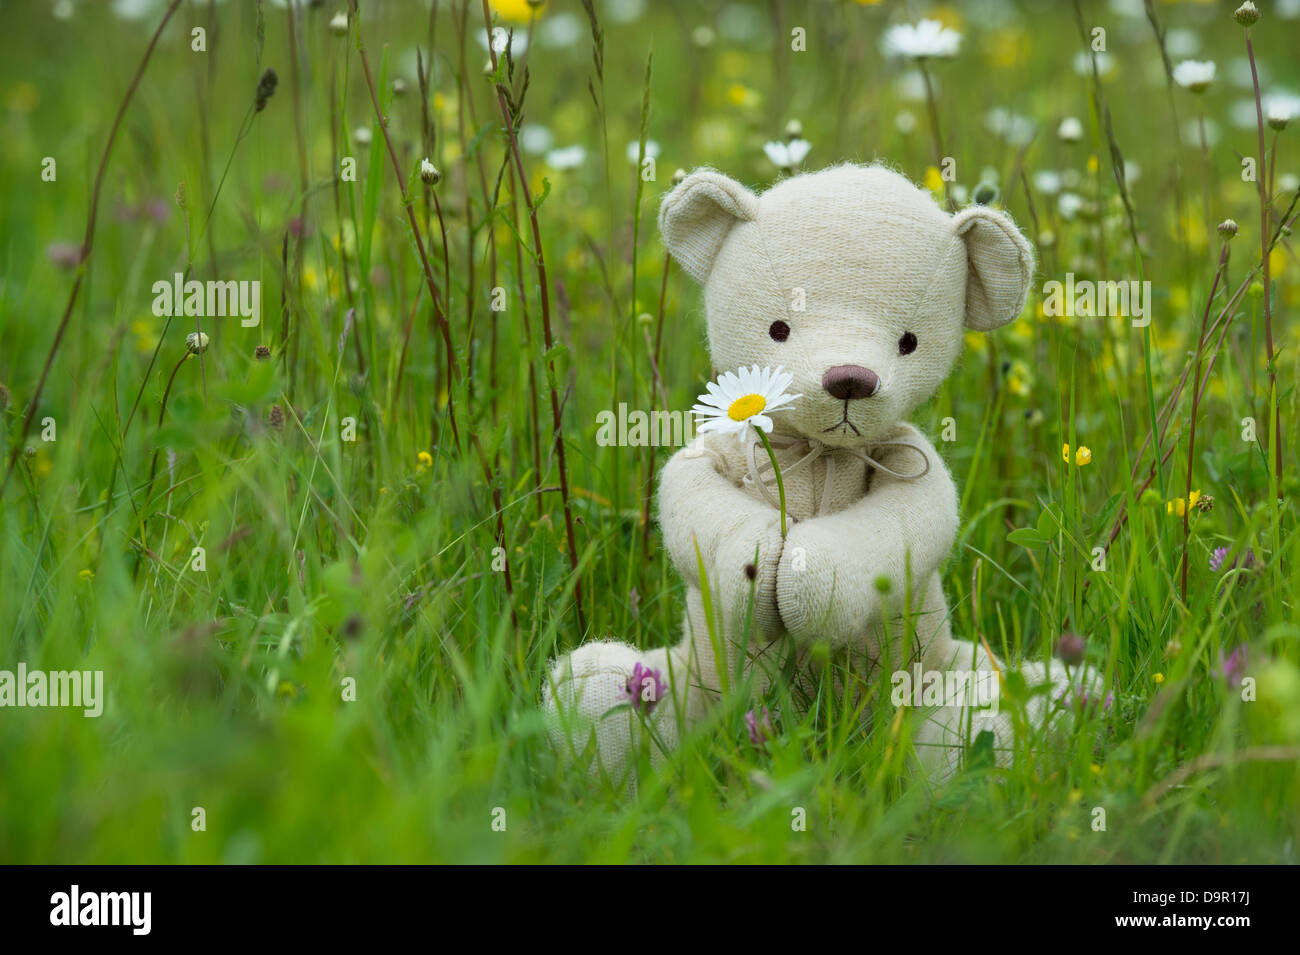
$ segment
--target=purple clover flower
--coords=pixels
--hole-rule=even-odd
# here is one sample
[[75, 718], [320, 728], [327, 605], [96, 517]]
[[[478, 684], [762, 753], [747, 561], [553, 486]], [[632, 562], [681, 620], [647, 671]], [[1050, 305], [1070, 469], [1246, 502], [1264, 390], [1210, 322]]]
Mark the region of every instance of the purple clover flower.
[[771, 714], [767, 707], [761, 707], [758, 711], [752, 710], [748, 711], [744, 717], [750, 740], [755, 746], [762, 747], [766, 741], [775, 736], [775, 732], [771, 719]]
[[667, 690], [667, 685], [658, 669], [646, 667], [639, 660], [634, 666], [633, 671], [626, 682], [624, 690], [626, 700], [631, 703], [633, 709], [640, 710], [647, 714], [652, 712]]
[[1231, 652], [1225, 660], [1221, 650], [1219, 654], [1220, 661], [1219, 674], [1228, 687], [1234, 687], [1239, 686], [1243, 679], [1248, 661], [1247, 647], [1243, 644]]
[[1114, 704], [1114, 693], [1108, 692], [1100, 699], [1092, 697], [1085, 688], [1075, 688], [1072, 692], [1074, 700], [1070, 701], [1071, 690], [1067, 690], [1060, 698], [1062, 704], [1072, 702], [1075, 709], [1081, 713], [1099, 705], [1103, 712], [1108, 712]]

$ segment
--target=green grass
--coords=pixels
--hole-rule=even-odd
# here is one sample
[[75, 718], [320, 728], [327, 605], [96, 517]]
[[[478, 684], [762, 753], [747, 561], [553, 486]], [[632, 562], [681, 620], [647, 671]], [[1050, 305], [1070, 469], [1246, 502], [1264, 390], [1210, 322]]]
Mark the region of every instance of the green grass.
[[[525, 120], [588, 152], [570, 171], [523, 151], [548, 277], [548, 350], [533, 234], [478, 41], [480, 4], [439, 3], [428, 97], [421, 96], [413, 51], [431, 35], [424, 4], [367, 3], [360, 37], [404, 177], [397, 183], [355, 39], [328, 32], [333, 6], [299, 12], [293, 60], [286, 11], [233, 1], [213, 8], [181, 3], [128, 108], [105, 174], [92, 256], [28, 433], [22, 426], [76, 274], [46, 259], [51, 242], [79, 242], [111, 122], [166, 4], [134, 23], [89, 3], [61, 22], [42, 4], [7, 5], [0, 73], [3, 281], [0, 291], [0, 453], [19, 452], [0, 505], [0, 669], [102, 669], [109, 700], [98, 720], [69, 709], [0, 709], [0, 860], [10, 862], [566, 861], [1181, 862], [1295, 861], [1300, 824], [1300, 638], [1295, 414], [1300, 266], [1289, 234], [1276, 245], [1270, 298], [1278, 390], [1269, 396], [1257, 196], [1239, 172], [1258, 135], [1229, 121], [1233, 105], [1252, 96], [1228, 77], [1245, 41], [1221, 4], [1156, 4], [1162, 27], [1194, 30], [1220, 76], [1205, 98], [1172, 92], [1180, 123], [1202, 106], [1220, 130], [1206, 165], [1194, 140], [1179, 144], [1151, 24], [1084, 2], [1083, 23], [1106, 25], [1114, 70], [1095, 85], [1071, 67], [1082, 41], [1069, 4], [1031, 5], [1001, 24], [957, 3], [939, 12], [966, 35], [957, 59], [931, 63], [944, 142], [967, 190], [990, 168], [1006, 207], [1039, 244], [1041, 279], [1022, 319], [972, 348], [916, 423], [935, 438], [960, 487], [964, 527], [944, 575], [955, 632], [1013, 659], [1047, 657], [1062, 631], [1081, 633], [1114, 698], [1062, 746], [997, 771], [978, 764], [937, 791], [908, 768], [910, 725], [875, 682], [860, 705], [826, 692], [802, 718], [777, 694], [778, 735], [762, 750], [750, 744], [737, 695], [628, 798], [559, 763], [537, 705], [549, 660], [588, 639], [612, 636], [649, 648], [678, 640], [684, 590], [643, 518], [648, 481], [672, 450], [599, 446], [595, 416], [604, 409], [688, 406], [710, 374], [698, 289], [666, 259], [652, 222], [675, 168], [709, 164], [760, 188], [778, 176], [761, 149], [796, 117], [813, 146], [806, 167], [882, 157], [920, 181], [935, 161], [925, 101], [905, 101], [878, 38], [907, 11], [843, 2], [753, 7], [658, 3], [630, 23], [599, 2], [600, 57], [580, 3], [548, 3], [524, 60], [499, 70]], [[1156, 473], [1150, 431], [1193, 357], [1220, 246], [1207, 226], [1232, 216], [1240, 225], [1210, 323], [1243, 284], [1198, 409], [1191, 487], [1214, 499], [1187, 524], [1165, 509], [1187, 491], [1191, 389], [1176, 400]], [[194, 278], [262, 280], [262, 326], [207, 320], [208, 351], [182, 361], [193, 319], [154, 317], [151, 284], [190, 266]], [[1153, 282], [1153, 322], [1041, 316], [1041, 283], [1075, 275]], [[1270, 89], [1300, 88], [1293, 21], [1276, 20], [1251, 31]], [[1071, 220], [1031, 182], [1040, 170], [1074, 171], [1084, 209]], [[1022, 148], [987, 130], [985, 113], [997, 106], [1034, 119], [1038, 136]], [[1127, 185], [1143, 253], [1137, 255], [1112, 166], [1116, 148], [1142, 172]], [[660, 145], [655, 182], [641, 182], [624, 148], [647, 137]], [[1219, 675], [1220, 658], [1244, 645], [1254, 701]], [[1277, 182], [1300, 170], [1295, 123], [1276, 137]], [[561, 416], [572, 555], [551, 422], [552, 387]], [[540, 30], [563, 13], [581, 30], [572, 45], [545, 45]], [[263, 111], [249, 115], [259, 74], [272, 65], [280, 84]], [[1255, 554], [1252, 567], [1210, 572], [1214, 547]], [[1281, 406], [1282, 474], [1272, 468], [1271, 400]], [[1084, 141], [1065, 145], [1054, 132], [1063, 115], [1083, 119]], [[430, 269], [427, 279], [398, 185], [408, 192]], [[1099, 572], [1091, 564], [1122, 511], [1127, 515]], [[426, 154], [443, 175], [428, 191], [414, 171]], [[342, 155], [357, 157], [357, 181], [333, 183]], [[1091, 464], [1066, 466], [1065, 444], [1090, 448]], [[788, 51], [794, 26], [807, 29], [808, 53]], [[195, 26], [207, 28], [207, 53], [189, 50]], [[1292, 199], [1275, 186], [1274, 227]], [[44, 156], [57, 159], [57, 181], [40, 179]]]

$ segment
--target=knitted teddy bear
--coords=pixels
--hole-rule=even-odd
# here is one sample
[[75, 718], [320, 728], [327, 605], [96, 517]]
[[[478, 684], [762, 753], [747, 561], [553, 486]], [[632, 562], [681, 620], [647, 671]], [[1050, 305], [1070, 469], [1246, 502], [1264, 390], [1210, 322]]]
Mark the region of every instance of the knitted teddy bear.
[[[969, 330], [988, 332], [1017, 318], [1027, 301], [1034, 264], [1032, 248], [1006, 214], [977, 204], [950, 216], [926, 193], [883, 165], [841, 165], [781, 181], [760, 196], [718, 172], [703, 168], [686, 177], [662, 202], [660, 228], [673, 259], [704, 287], [711, 361], [718, 370], [748, 369], [742, 377], [752, 385], [766, 368], [784, 368], [797, 400], [770, 413], [771, 441], [784, 485], [789, 527], [784, 539], [772, 466], [754, 435], [702, 432], [666, 464], [659, 488], [659, 518], [667, 554], [687, 584], [684, 635], [677, 646], [643, 651], [612, 640], [588, 643], [554, 664], [542, 695], [554, 742], [627, 786], [632, 751], [649, 726], [658, 758], [726, 692], [742, 687], [756, 700], [774, 680], [792, 680], [806, 700], [822, 676], [810, 650], [817, 642], [845, 652], [854, 672], [869, 680], [896, 674], [985, 674], [995, 683], [1004, 667], [980, 644], [953, 640], [938, 568], [951, 552], [959, 526], [957, 493], [948, 469], [928, 439], [904, 419], [946, 380]], [[912, 737], [921, 765], [937, 780], [955, 771], [972, 736], [987, 727], [1001, 755], [1013, 746], [1011, 718], [965, 705], [968, 699], [932, 699]], [[1051, 692], [1030, 695], [1029, 716], [1040, 722], [1054, 720], [1076, 677], [1056, 662], [1021, 667], [1029, 686], [1052, 682]]]

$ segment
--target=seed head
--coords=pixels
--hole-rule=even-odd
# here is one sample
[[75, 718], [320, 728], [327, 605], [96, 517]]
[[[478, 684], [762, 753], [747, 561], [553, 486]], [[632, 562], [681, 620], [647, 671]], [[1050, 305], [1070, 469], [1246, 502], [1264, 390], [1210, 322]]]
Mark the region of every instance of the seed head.
[[1229, 218], [1220, 223], [1217, 227], [1218, 234], [1225, 239], [1231, 239], [1238, 233], [1238, 225], [1234, 220]]
[[442, 177], [438, 169], [432, 164], [427, 157], [421, 161], [419, 169], [420, 179], [427, 185], [432, 186], [438, 184]]
[[255, 359], [261, 361], [270, 359], [271, 355], [271, 351], [269, 347], [265, 345], [258, 345], [255, 349]]
[[187, 351], [194, 354], [199, 354], [207, 350], [209, 343], [209, 337], [206, 333], [198, 332], [190, 332], [186, 338]]
[[267, 68], [262, 75], [258, 84], [255, 97], [255, 112], [262, 112], [270, 98], [274, 95], [278, 82], [278, 77], [274, 68]]
[[1085, 643], [1084, 638], [1076, 634], [1066, 632], [1060, 637], [1057, 644], [1057, 655], [1065, 663], [1070, 666], [1078, 666], [1083, 662], [1085, 655]]
[[275, 404], [270, 407], [268, 418], [268, 422], [271, 428], [277, 431], [283, 431], [285, 421], [283, 409], [279, 404]]
[[1233, 16], [1237, 23], [1244, 27], [1248, 27], [1258, 22], [1260, 18], [1260, 14], [1258, 9], [1252, 0], [1247, 0], [1234, 11]]

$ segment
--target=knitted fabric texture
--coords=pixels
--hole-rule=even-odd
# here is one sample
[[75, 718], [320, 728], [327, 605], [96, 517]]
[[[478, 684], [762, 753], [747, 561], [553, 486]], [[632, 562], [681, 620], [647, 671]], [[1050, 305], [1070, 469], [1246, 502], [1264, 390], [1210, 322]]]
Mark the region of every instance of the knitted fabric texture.
[[[1006, 213], [977, 205], [950, 216], [924, 191], [882, 165], [842, 165], [780, 181], [760, 196], [713, 169], [693, 172], [663, 200], [660, 228], [673, 259], [703, 286], [709, 347], [715, 369], [779, 365], [793, 375], [794, 406], [773, 412], [773, 445], [782, 472], [790, 524], [783, 539], [767, 454], [730, 435], [703, 433], [669, 460], [659, 480], [658, 515], [666, 553], [687, 586], [682, 640], [674, 647], [642, 651], [621, 643], [599, 642], [580, 647], [553, 666], [543, 700], [557, 746], [632, 788], [635, 749], [645, 744], [643, 724], [624, 708], [608, 718], [637, 662], [660, 670], [669, 687], [647, 723], [668, 747], [720, 698], [724, 674], [758, 694], [790, 675], [801, 688], [815, 686], [819, 675], [808, 662], [817, 643], [844, 650], [868, 679], [880, 678], [875, 660], [941, 669], [1004, 666], [1000, 661], [978, 659], [974, 644], [953, 640], [939, 570], [952, 550], [959, 527], [957, 491], [947, 467], [928, 439], [904, 419], [941, 386], [959, 355], [967, 330], [989, 331], [1020, 316], [1033, 276], [1033, 251]], [[921, 765], [939, 780], [960, 766], [972, 722], [967, 708], [951, 707], [918, 716], [915, 723]], [[1027, 682], [1066, 686], [1061, 665], [1025, 667]], [[1000, 759], [1013, 751], [1010, 720], [992, 721]], [[699, 565], [703, 564], [711, 593], [714, 619], [706, 618]], [[900, 646], [904, 613], [913, 625], [914, 641]]]

